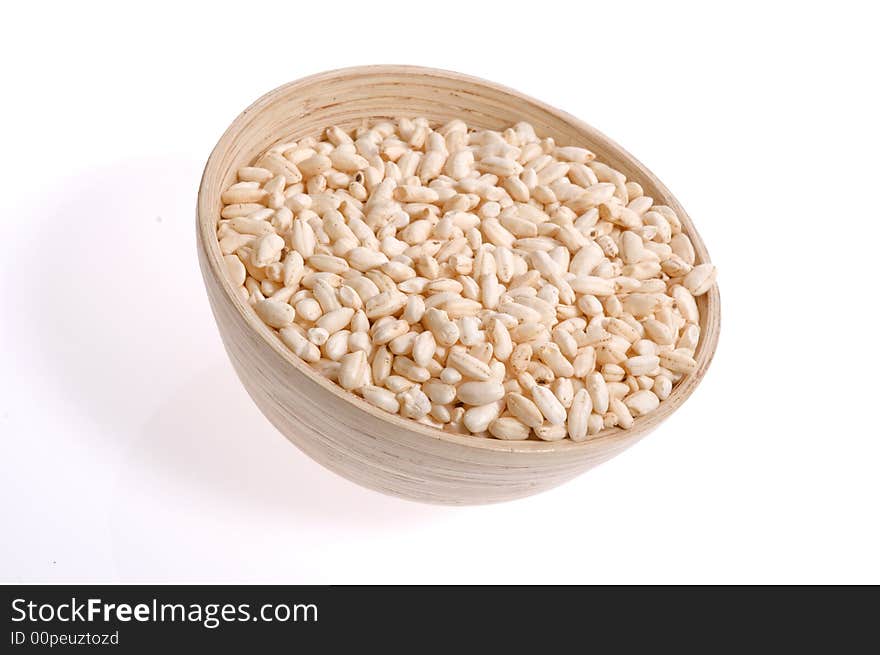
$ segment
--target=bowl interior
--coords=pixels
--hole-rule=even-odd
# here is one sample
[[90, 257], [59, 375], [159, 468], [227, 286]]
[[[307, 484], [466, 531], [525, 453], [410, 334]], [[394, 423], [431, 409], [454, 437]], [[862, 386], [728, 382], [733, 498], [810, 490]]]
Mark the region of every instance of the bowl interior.
[[[625, 431], [613, 427], [582, 443], [526, 441], [516, 442], [451, 434], [378, 410], [324, 378], [290, 352], [273, 331], [266, 327], [247, 304], [242, 302], [225, 275], [215, 234], [221, 208], [220, 193], [235, 180], [238, 168], [249, 164], [270, 146], [282, 140], [295, 140], [320, 134], [326, 126], [354, 127], [366, 120], [423, 116], [434, 123], [443, 123], [458, 117], [474, 127], [502, 129], [522, 120], [530, 122], [540, 136], [552, 136], [559, 145], [579, 145], [594, 151], [599, 159], [641, 184], [647, 196], [674, 209], [693, 243], [699, 263], [710, 261], [704, 245], [682, 206], [652, 173], [614, 142], [573, 116], [499, 85], [451, 72], [404, 66], [373, 66], [327, 72], [287, 84], [261, 97], [235, 120], [210, 155], [200, 186], [198, 206], [199, 240], [213, 273], [219, 277], [227, 298], [284, 359], [322, 386], [328, 387], [343, 400], [399, 425], [428, 436], [489, 449], [530, 452], [584, 447], [599, 440], [613, 439]], [[637, 418], [629, 433], [650, 431], [680, 405], [695, 388], [711, 361], [717, 342], [720, 319], [720, 298], [717, 287], [697, 298], [700, 315], [701, 338], [695, 356], [699, 369], [679, 383], [658, 409], [646, 416]]]

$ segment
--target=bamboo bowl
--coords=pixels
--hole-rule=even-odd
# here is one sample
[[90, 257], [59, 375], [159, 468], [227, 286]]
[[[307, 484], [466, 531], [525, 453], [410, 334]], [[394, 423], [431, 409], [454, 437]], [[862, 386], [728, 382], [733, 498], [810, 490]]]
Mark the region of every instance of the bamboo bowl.
[[216, 236], [221, 191], [233, 181], [237, 170], [278, 140], [316, 135], [328, 125], [353, 126], [363, 118], [422, 117], [441, 123], [459, 117], [472, 126], [499, 129], [523, 119], [532, 123], [539, 135], [552, 137], [561, 145], [580, 145], [643, 186], [646, 194], [676, 210], [701, 262], [710, 261], [706, 248], [680, 204], [650, 171], [610, 139], [572, 116], [508, 88], [457, 73], [409, 66], [370, 66], [331, 71], [289, 83], [263, 96], [236, 118], [210, 154], [198, 194], [197, 235], [199, 260], [210, 303], [226, 350], [241, 382], [260, 409], [282, 434], [313, 459], [350, 480], [374, 490], [424, 502], [448, 504], [474, 504], [502, 501], [530, 495], [556, 486], [618, 454], [653, 430], [685, 401], [703, 377], [716, 349], [720, 322], [720, 297], [717, 288], [697, 298], [701, 316], [701, 339], [695, 355], [699, 369], [682, 381], [654, 413], [638, 418], [631, 430], [609, 429], [583, 442], [506, 441], [446, 433], [379, 410], [319, 375], [293, 354], [237, 295], [226, 277]]

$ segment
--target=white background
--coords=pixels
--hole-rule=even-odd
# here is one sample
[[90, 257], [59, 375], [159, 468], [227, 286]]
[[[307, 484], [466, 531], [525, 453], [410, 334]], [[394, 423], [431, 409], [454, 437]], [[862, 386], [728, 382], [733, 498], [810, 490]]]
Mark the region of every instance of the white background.
[[[0, 581], [360, 583], [667, 582], [880, 582], [877, 292], [880, 148], [876, 20], [862, 4], [693, 3], [337, 2], [126, 5], [15, 3], [4, 10], [0, 223], [0, 434]], [[227, 361], [206, 300], [195, 256], [194, 211], [200, 171], [215, 142], [241, 109], [277, 85], [321, 70], [368, 63], [407, 63], [453, 69], [505, 84], [565, 109], [611, 136], [647, 164], [687, 206], [720, 270], [724, 323], [715, 363], [687, 404], [644, 442], [574, 482], [537, 497], [495, 506], [452, 508], [418, 505], [361, 489], [312, 463], [278, 434], [251, 403]]]

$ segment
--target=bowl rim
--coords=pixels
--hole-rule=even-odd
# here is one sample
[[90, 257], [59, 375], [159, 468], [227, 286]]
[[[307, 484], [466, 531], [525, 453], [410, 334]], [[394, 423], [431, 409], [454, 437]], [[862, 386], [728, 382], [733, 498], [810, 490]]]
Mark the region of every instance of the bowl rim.
[[437, 78], [484, 87], [541, 110], [587, 134], [590, 140], [616, 152], [644, 180], [649, 180], [664, 196], [664, 202], [673, 208], [683, 224], [683, 230], [691, 239], [699, 261], [707, 263], [711, 260], [704, 244], [688, 214], [667, 187], [637, 159], [613, 140], [573, 115], [513, 89], [484, 79], [448, 70], [408, 65], [368, 65], [334, 69], [311, 75], [286, 83], [262, 95], [237, 116], [214, 146], [203, 170], [199, 185], [196, 214], [198, 247], [223, 291], [225, 300], [232, 304], [242, 319], [282, 359], [340, 400], [348, 403], [376, 418], [424, 437], [467, 447], [500, 452], [524, 454], [578, 452], [615, 441], [631, 443], [634, 438], [646, 435], [678, 409], [698, 386], [715, 354], [720, 330], [720, 294], [717, 283], [707, 294], [706, 312], [696, 353], [697, 370], [675, 386], [669, 397], [653, 412], [635, 419], [629, 431], [616, 427], [604, 430], [578, 443], [567, 438], [557, 441], [524, 440], [512, 441], [447, 432], [379, 409], [321, 375], [286, 346], [276, 332], [263, 323], [251, 306], [241, 300], [226, 273], [216, 235], [216, 218], [208, 200], [210, 192], [205, 182], [219, 166], [222, 153], [255, 113], [269, 107], [276, 99], [300, 88], [341, 78], [395, 75]]

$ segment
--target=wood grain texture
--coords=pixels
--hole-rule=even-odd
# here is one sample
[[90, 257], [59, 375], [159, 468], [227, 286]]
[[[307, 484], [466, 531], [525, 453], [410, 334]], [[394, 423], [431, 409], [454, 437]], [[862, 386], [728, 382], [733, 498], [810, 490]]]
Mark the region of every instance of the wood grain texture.
[[263, 96], [234, 120], [209, 157], [199, 189], [197, 216], [198, 256], [209, 299], [224, 345], [244, 387], [267, 418], [291, 441], [313, 459], [350, 480], [382, 492], [430, 503], [472, 504], [502, 501], [533, 494], [560, 484], [623, 451], [653, 430], [687, 399], [707, 371], [716, 347], [720, 328], [720, 297], [717, 287], [697, 299], [701, 317], [701, 338], [696, 354], [698, 370], [675, 387], [670, 397], [648, 416], [637, 418], [632, 430], [609, 429], [582, 443], [526, 441], [512, 442], [447, 433], [383, 412], [325, 379], [296, 357], [236, 294], [225, 273], [216, 236], [222, 190], [235, 180], [236, 171], [277, 141], [318, 135], [327, 126], [353, 127], [364, 119], [424, 116], [439, 124], [458, 117], [474, 127], [501, 129], [523, 119], [532, 123], [540, 136], [552, 136], [558, 144], [586, 146], [602, 160], [642, 185], [646, 194], [676, 210], [701, 262], [709, 262], [707, 250], [682, 206], [652, 173], [614, 142], [576, 118], [508, 88], [457, 73], [409, 66], [369, 66], [327, 72], [287, 84]]

